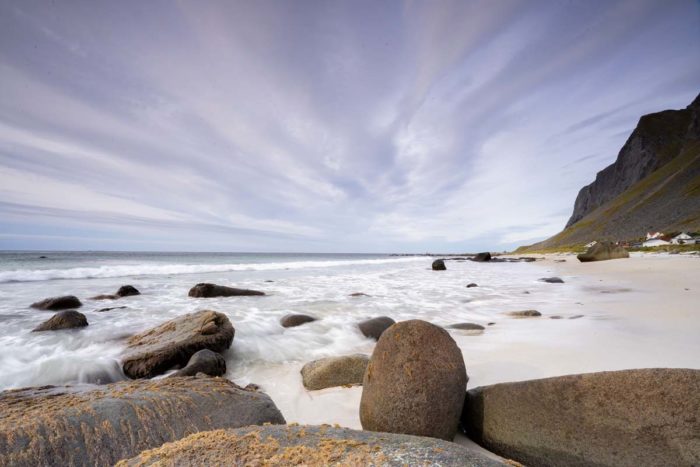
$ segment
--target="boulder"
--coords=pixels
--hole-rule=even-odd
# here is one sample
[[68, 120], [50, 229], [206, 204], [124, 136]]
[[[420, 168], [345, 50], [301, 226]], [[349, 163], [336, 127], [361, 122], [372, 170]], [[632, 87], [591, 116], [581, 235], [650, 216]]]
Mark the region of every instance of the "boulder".
[[306, 363], [301, 370], [302, 379], [304, 387], [309, 390], [318, 390], [331, 387], [362, 384], [364, 374], [369, 361], [369, 356], [362, 354], [349, 355], [325, 358]]
[[481, 387], [469, 391], [461, 422], [471, 437], [490, 450], [528, 465], [549, 466], [700, 466], [700, 370], [682, 369], [637, 369], [566, 376]]
[[470, 283], [465, 287], [470, 288], [477, 287], [479, 286], [475, 283]]
[[587, 262], [607, 260], [625, 258], [629, 258], [629, 254], [626, 249], [611, 242], [598, 242], [592, 246], [584, 253], [577, 255], [577, 258], [582, 262]]
[[443, 259], [438, 259], [432, 262], [432, 270], [439, 271], [447, 270]]
[[558, 277], [545, 277], [547, 278], [542, 278], [538, 279], [539, 281], [547, 283], [564, 283], [563, 279], [562, 279]]
[[221, 297], [240, 296], [262, 296], [266, 294], [260, 291], [235, 288], [207, 283], [199, 283], [190, 289], [188, 294], [190, 297], [205, 298]]
[[70, 295], [68, 296], [64, 296], [48, 298], [38, 302], [33, 303], [31, 307], [36, 309], [45, 310], [50, 310], [55, 311], [73, 308], [78, 308], [83, 305], [77, 297]]
[[160, 446], [165, 442], [174, 441], [198, 431], [286, 422], [270, 398], [264, 393], [244, 390], [226, 379], [205, 377], [189, 377], [154, 380], [124, 381], [102, 386], [81, 385], [60, 387], [48, 386], [0, 392], [0, 465], [13, 466], [79, 466], [112, 465], [121, 459], [132, 457], [144, 450]]
[[487, 262], [492, 260], [490, 252], [483, 252], [475, 255], [471, 258], [472, 261], [479, 262]]
[[364, 336], [377, 340], [379, 339], [383, 332], [395, 323], [394, 319], [384, 316], [373, 318], [358, 323], [358, 327]]
[[140, 292], [134, 286], [130, 285], [125, 285], [120, 287], [116, 293], [117, 297], [122, 297], [140, 295]]
[[494, 456], [488, 456], [477, 447], [469, 447], [436, 439], [398, 434], [378, 433], [328, 426], [268, 425], [196, 433], [185, 438], [142, 453], [138, 456], [120, 462], [117, 467], [168, 465], [227, 465], [306, 466], [426, 466], [430, 465], [451, 466], [492, 467], [509, 465]]
[[376, 345], [363, 379], [363, 390], [360, 405], [360, 418], [363, 430], [409, 434], [452, 440], [456, 432], [464, 400], [467, 376], [462, 353], [448, 332], [442, 328], [421, 320], [410, 320], [397, 323], [384, 332]]
[[454, 329], [472, 331], [481, 331], [485, 329], [485, 327], [481, 325], [474, 323], [467, 322], [463, 323], [459, 323], [446, 326], [450, 329]]
[[302, 314], [288, 314], [281, 318], [280, 323], [283, 327], [287, 328], [299, 326], [303, 324], [311, 322], [316, 321], [316, 318], [308, 315]]
[[123, 371], [129, 378], [149, 378], [163, 373], [174, 366], [185, 366], [195, 352], [204, 349], [220, 352], [229, 348], [234, 337], [234, 329], [230, 321], [224, 314], [209, 310], [204, 310], [184, 315], [164, 323], [157, 327], [132, 337], [127, 342], [126, 354], [123, 360]]
[[78, 328], [89, 326], [86, 316], [83, 314], [74, 310], [65, 310], [57, 313], [32, 330], [32, 332], [50, 331], [55, 330]]
[[226, 372], [226, 363], [224, 357], [220, 354], [207, 349], [202, 349], [192, 355], [186, 366], [172, 375], [171, 376], [177, 377], [194, 376], [200, 373], [210, 376], [223, 376]]
[[541, 315], [540, 311], [534, 310], [520, 310], [516, 311], [506, 312], [506, 315], [513, 317], [520, 318], [536, 317], [540, 317]]

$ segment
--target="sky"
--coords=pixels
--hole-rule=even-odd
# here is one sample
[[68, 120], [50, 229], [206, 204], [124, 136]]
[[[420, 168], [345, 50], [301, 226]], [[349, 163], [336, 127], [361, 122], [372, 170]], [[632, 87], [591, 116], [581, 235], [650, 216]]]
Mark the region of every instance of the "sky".
[[448, 252], [501, 251], [549, 237], [564, 228], [579, 190], [614, 159], [642, 114], [687, 106], [700, 91], [700, 2], [688, 0], [414, 1], [96, 1], [0, 0], [0, 249], [300, 252]]

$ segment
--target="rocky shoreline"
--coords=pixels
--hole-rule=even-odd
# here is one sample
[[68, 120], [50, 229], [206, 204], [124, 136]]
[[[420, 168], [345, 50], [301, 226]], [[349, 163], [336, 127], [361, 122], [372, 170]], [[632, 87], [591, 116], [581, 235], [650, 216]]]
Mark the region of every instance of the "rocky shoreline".
[[[513, 465], [670, 465], [700, 465], [700, 370], [659, 368], [592, 373], [468, 388], [468, 372], [462, 352], [446, 329], [421, 320], [395, 321], [387, 315], [357, 322], [358, 331], [378, 342], [371, 355], [355, 354], [310, 361], [301, 369], [301, 380], [307, 391], [361, 386], [362, 396], [358, 408], [363, 431], [339, 427], [289, 425], [273, 400], [256, 384], [243, 388], [224, 378], [227, 363], [220, 354], [231, 346], [237, 331], [225, 314], [207, 309], [177, 317], [129, 338], [122, 358], [123, 372], [134, 380], [101, 385], [46, 386], [0, 392], [0, 465], [174, 465], [234, 464], [239, 465]], [[76, 296], [48, 298], [31, 306], [59, 312], [41, 326], [43, 333], [73, 327], [62, 323], [77, 322], [75, 332], [88, 332], [89, 327], [72, 308], [83, 304]], [[190, 299], [195, 300], [213, 293], [235, 300], [238, 295], [265, 296], [263, 292], [199, 283]], [[285, 315], [279, 325], [304, 326], [317, 319], [307, 315]], [[447, 327], [460, 332], [483, 333], [487, 327], [474, 323], [456, 323]], [[535, 310], [503, 311], [507, 319], [538, 318], [542, 314]], [[458, 429], [486, 449], [451, 443]], [[123, 286], [112, 301], [133, 295], [132, 286]], [[556, 287], [567, 287], [560, 278], [542, 278]], [[482, 255], [482, 262], [494, 261]]]

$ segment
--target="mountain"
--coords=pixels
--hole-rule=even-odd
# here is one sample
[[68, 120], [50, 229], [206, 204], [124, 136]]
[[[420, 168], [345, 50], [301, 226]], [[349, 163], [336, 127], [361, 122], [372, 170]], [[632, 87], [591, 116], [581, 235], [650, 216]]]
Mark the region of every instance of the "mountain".
[[619, 153], [615, 162], [598, 173], [594, 181], [581, 189], [575, 201], [573, 213], [563, 231], [542, 242], [519, 249], [521, 251], [578, 246], [594, 240], [632, 240], [644, 236], [647, 231], [673, 232], [680, 231], [700, 231], [700, 94], [687, 108], [678, 110], [667, 110], [643, 116]]

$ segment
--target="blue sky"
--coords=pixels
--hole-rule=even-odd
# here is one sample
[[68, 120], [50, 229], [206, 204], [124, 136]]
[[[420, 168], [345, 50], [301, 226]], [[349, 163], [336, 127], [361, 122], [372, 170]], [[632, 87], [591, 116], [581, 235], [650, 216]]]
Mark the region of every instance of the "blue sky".
[[678, 0], [582, 1], [204, 1], [41, 2], [8, 0], [0, 3], [0, 249], [58, 249], [351, 252], [497, 251], [540, 240], [561, 230], [570, 216], [577, 191], [614, 159], [641, 114], [688, 105], [700, 90], [700, 2]]

